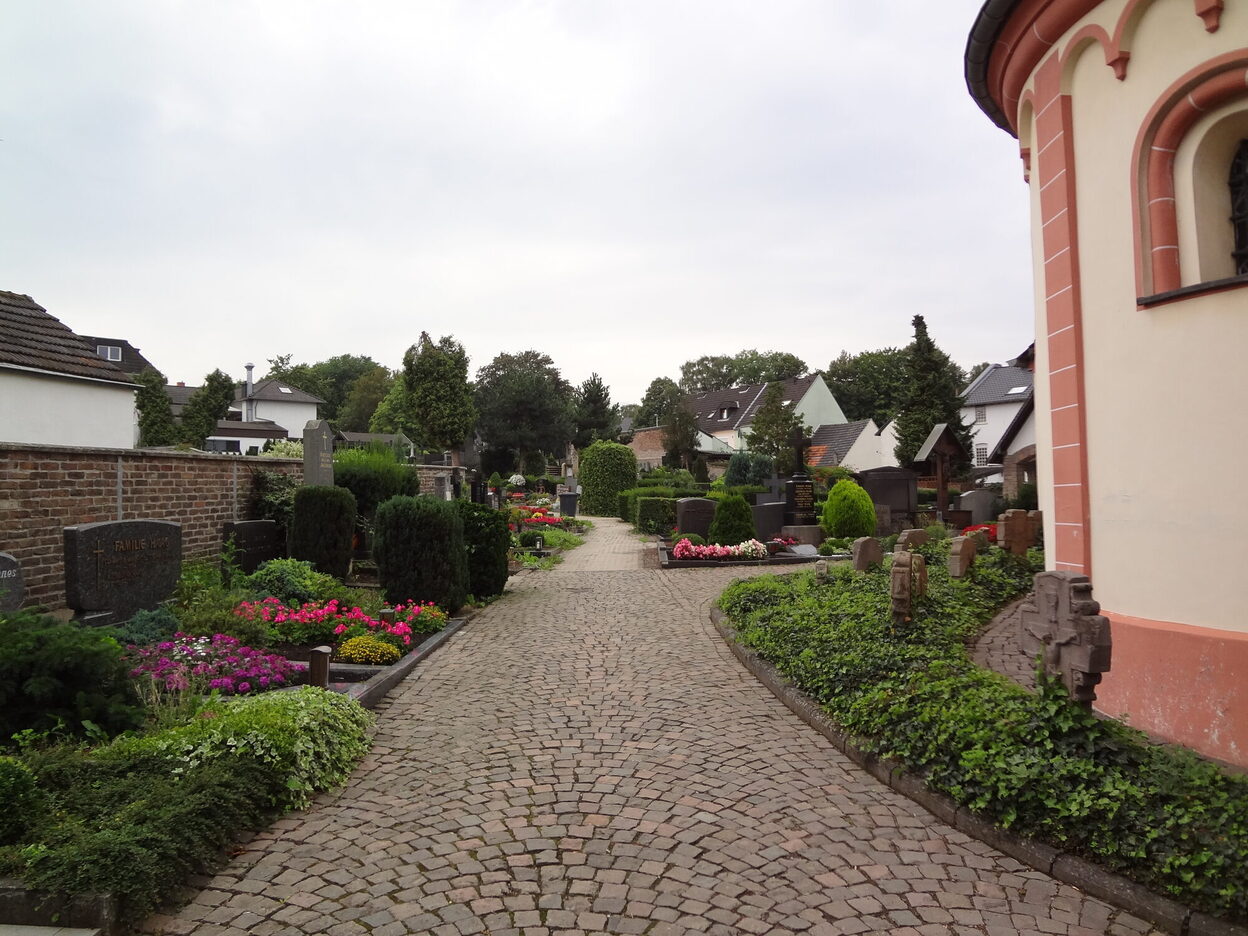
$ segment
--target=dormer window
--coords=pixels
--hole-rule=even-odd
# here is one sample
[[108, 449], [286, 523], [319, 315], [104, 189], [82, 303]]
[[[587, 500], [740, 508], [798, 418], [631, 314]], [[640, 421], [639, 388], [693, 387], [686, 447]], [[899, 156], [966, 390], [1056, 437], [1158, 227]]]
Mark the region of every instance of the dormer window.
[[1229, 182], [1231, 206], [1231, 222], [1234, 229], [1234, 247], [1232, 253], [1236, 275], [1248, 274], [1248, 138], [1241, 141], [1232, 162]]
[[735, 404], [729, 404], [719, 408], [718, 417], [721, 420], [727, 420], [740, 408]]
[[118, 362], [122, 361], [122, 348], [118, 346], [97, 345], [97, 355], [107, 361]]

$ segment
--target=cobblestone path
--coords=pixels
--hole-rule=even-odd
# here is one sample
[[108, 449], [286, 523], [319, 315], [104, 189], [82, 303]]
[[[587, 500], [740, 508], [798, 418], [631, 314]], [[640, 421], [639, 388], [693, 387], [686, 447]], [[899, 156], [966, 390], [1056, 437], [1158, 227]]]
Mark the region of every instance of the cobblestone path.
[[480, 614], [381, 705], [375, 747], [344, 790], [319, 797], [310, 811], [285, 817], [257, 837], [178, 914], [149, 919], [148, 931], [184, 934], [434, 934], [438, 936], [584, 934], [952, 934], [1148, 934], [1149, 926], [964, 836], [862, 772], [795, 717], [743, 670], [706, 621], [709, 602], [735, 574], [730, 570], [645, 571], [640, 568], [641, 543], [618, 522], [598, 520], [588, 543], [555, 572], [522, 574], [507, 598]]

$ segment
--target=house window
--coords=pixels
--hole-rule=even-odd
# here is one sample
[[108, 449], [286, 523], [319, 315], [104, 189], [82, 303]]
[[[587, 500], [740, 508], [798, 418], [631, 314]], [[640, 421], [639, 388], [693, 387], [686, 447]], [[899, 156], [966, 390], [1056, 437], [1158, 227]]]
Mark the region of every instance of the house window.
[[97, 348], [97, 355], [106, 360], [116, 362], [122, 361], [122, 349], [118, 346], [111, 346], [99, 345]]
[[1248, 138], [1240, 142], [1232, 162], [1229, 182], [1231, 203], [1231, 220], [1234, 230], [1234, 247], [1232, 254], [1237, 275], [1248, 274]]
[[975, 445], [975, 463], [976, 467], [982, 467], [988, 465], [988, 452], [987, 445]]
[[975, 406], [975, 424], [985, 424], [987, 421], [986, 406]]

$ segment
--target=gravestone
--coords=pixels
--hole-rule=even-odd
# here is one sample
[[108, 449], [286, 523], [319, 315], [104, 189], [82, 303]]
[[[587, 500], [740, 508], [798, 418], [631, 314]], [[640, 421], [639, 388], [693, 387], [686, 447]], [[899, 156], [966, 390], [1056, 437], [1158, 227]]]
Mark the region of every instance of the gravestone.
[[929, 534], [924, 529], [907, 529], [900, 534], [896, 543], [894, 551], [897, 553], [908, 551], [909, 549], [927, 544], [930, 540]]
[[876, 526], [875, 535], [878, 537], [888, 536], [892, 534], [892, 509], [888, 504], [873, 503], [876, 517]]
[[925, 595], [927, 587], [927, 574], [925, 560], [921, 554], [909, 552], [897, 552], [894, 557], [890, 575], [891, 615], [894, 626], [900, 626], [912, 620], [914, 603], [919, 598]]
[[757, 537], [761, 541], [768, 541], [779, 536], [784, 524], [785, 505], [783, 501], [756, 504], [751, 508]]
[[816, 583], [820, 585], [828, 584], [828, 561], [825, 559], [820, 559], [815, 562], [815, 573]]
[[1041, 542], [1043, 537], [1043, 515], [1041, 510], [1033, 510], [1028, 512], [1028, 516], [1030, 527], [1030, 545], [1034, 546]]
[[19, 561], [9, 553], [0, 553], [0, 611], [10, 611], [19, 609], [24, 601], [25, 593], [24, 580]]
[[303, 485], [331, 486], [334, 484], [333, 451], [333, 431], [326, 420], [311, 420], [306, 424], [303, 435], [304, 457]]
[[1023, 649], [1031, 656], [1041, 655], [1045, 673], [1060, 679], [1076, 702], [1089, 708], [1096, 697], [1095, 687], [1110, 668], [1112, 649], [1109, 619], [1099, 614], [1100, 606], [1092, 597], [1092, 586], [1087, 576], [1070, 572], [1048, 571], [1036, 574], [1034, 592], [1021, 608]]
[[817, 547], [809, 544], [796, 544], [788, 547], [788, 551], [792, 555], [803, 558], [814, 558], [819, 556]]
[[107, 624], [126, 620], [138, 610], [153, 609], [172, 594], [181, 572], [181, 524], [153, 519], [89, 523], [63, 528], [66, 603], [81, 618], [92, 624]]
[[862, 471], [855, 475], [856, 480], [866, 490], [877, 507], [877, 515], [880, 505], [888, 506], [892, 514], [909, 517], [917, 510], [917, 473], [911, 470], [897, 467], [883, 467]]
[[1032, 527], [1026, 510], [1012, 509], [1007, 511], [998, 518], [998, 545], [1013, 555], [1020, 556], [1025, 555], [1028, 549], [1032, 544]]
[[957, 536], [951, 542], [950, 553], [948, 561], [948, 570], [950, 577], [957, 579], [964, 578], [972, 570], [977, 550], [977, 543], [969, 536]]
[[682, 534], [695, 534], [706, 540], [715, 512], [716, 503], [713, 499], [691, 497], [678, 499], [676, 507], [676, 528]]
[[802, 475], [785, 483], [785, 512], [784, 516], [785, 526], [807, 526], [817, 524], [814, 509], [814, 483]]
[[854, 571], [865, 572], [874, 566], [879, 566], [883, 561], [883, 550], [880, 541], [874, 537], [860, 537], [854, 541], [851, 548]]
[[244, 573], [251, 574], [264, 562], [285, 557], [285, 544], [277, 523], [271, 520], [248, 520], [250, 521], [228, 522], [223, 525], [222, 538], [223, 545], [233, 537], [236, 562]]
[[987, 489], [977, 489], [961, 493], [958, 503], [960, 509], [970, 511], [971, 519], [967, 525], [978, 525], [992, 522], [994, 515], [993, 509], [1000, 497], [997, 492]]

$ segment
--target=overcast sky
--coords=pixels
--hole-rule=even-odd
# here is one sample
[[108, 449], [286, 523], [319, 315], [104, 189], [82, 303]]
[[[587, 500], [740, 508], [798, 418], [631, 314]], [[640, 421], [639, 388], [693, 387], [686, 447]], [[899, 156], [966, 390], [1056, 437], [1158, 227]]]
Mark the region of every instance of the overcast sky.
[[194, 383], [216, 366], [241, 379], [244, 365], [290, 352], [297, 363], [354, 352], [394, 368], [421, 331], [460, 339], [475, 371], [501, 351], [544, 350], [573, 383], [601, 373], [617, 403], [636, 402], [655, 376], [677, 376], [686, 359], [750, 348], [790, 351], [818, 369], [839, 354], [908, 343], [913, 313], [922, 312], [937, 343], [962, 364], [1011, 359], [1033, 339], [1027, 195], [1014, 141], [979, 112], [965, 90], [961, 55], [981, 0], [850, 0], [473, 2], [41, 0], [6, 4], [0, 36], [0, 289], [29, 294], [78, 333], [129, 339], [172, 381]]

